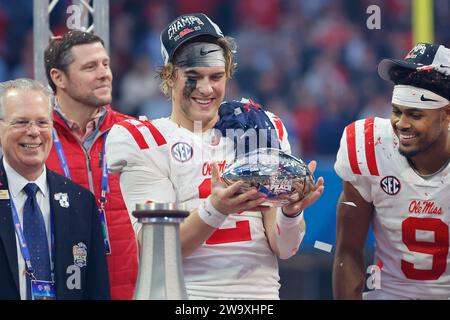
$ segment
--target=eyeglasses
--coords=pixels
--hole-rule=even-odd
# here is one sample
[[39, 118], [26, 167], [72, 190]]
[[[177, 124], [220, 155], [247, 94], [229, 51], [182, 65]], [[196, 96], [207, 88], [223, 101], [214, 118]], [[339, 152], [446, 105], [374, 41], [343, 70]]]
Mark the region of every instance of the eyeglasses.
[[[48, 119], [37, 120], [35, 121], [24, 119], [16, 119], [18, 120], [13, 120], [9, 122], [10, 126], [16, 129], [24, 130], [28, 130], [30, 128], [34, 125], [40, 130], [43, 131], [49, 129], [52, 125], [52, 121]], [[5, 121], [4, 119], [0, 119], [1, 121]]]

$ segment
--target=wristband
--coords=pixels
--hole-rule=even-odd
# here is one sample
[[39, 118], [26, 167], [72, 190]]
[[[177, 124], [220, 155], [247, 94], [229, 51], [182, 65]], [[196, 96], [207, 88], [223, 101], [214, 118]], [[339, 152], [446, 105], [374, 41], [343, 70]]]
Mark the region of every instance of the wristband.
[[227, 217], [227, 215], [225, 215], [220, 212], [216, 209], [214, 207], [211, 203], [209, 196], [204, 202], [204, 203], [199, 206], [198, 210], [198, 214], [201, 219], [207, 224], [212, 227], [217, 228], [219, 228]]
[[290, 216], [284, 213], [283, 209], [282, 208], [281, 206], [281, 212], [285, 217], [290, 218], [295, 218], [303, 214], [303, 210], [302, 210], [296, 214], [292, 216]]
[[279, 226], [285, 226], [287, 227], [292, 226], [296, 226], [303, 218], [303, 210], [294, 216], [289, 216], [284, 213], [281, 207], [280, 206], [277, 210], [276, 221]]

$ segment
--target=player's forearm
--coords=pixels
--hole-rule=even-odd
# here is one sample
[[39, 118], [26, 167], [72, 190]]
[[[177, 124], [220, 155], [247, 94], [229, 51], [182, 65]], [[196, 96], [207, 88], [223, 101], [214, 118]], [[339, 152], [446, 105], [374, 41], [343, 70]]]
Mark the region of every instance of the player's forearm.
[[216, 228], [213, 227], [205, 223], [200, 217], [198, 213], [198, 209], [194, 209], [190, 214], [180, 226], [180, 232], [181, 246], [182, 256], [186, 257], [193, 253], [197, 249], [209, 238]]
[[364, 281], [365, 277], [364, 268], [364, 253], [347, 253], [337, 252], [335, 256], [333, 268], [333, 293], [334, 299], [362, 299], [362, 294], [364, 287]]
[[296, 217], [288, 217], [283, 215], [280, 208], [272, 208], [262, 213], [263, 217], [264, 225], [271, 249], [280, 259], [288, 259], [296, 253], [303, 239], [306, 230], [306, 226], [302, 214]]
[[303, 217], [303, 213], [296, 217], [290, 217], [286, 216], [282, 213], [281, 208], [277, 210], [276, 217], [276, 224], [274, 230], [275, 234], [275, 238], [277, 250], [277, 254], [280, 259], [287, 259], [291, 257], [296, 254], [303, 239], [305, 234], [306, 229], [306, 225]]

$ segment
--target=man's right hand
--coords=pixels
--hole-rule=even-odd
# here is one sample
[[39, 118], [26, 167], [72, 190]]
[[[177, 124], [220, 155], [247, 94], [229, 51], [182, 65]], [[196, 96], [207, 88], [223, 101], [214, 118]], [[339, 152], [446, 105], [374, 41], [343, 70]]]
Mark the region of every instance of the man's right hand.
[[264, 211], [271, 208], [266, 206], [261, 206], [267, 197], [265, 194], [258, 192], [256, 188], [253, 188], [243, 193], [239, 192], [244, 183], [241, 181], [235, 182], [229, 186], [220, 178], [218, 166], [216, 163], [212, 163], [211, 192], [210, 200], [215, 209], [225, 215], [245, 211]]
[[[245, 211], [264, 211], [271, 208], [260, 205], [266, 200], [266, 195], [258, 192], [256, 188], [249, 190], [244, 193], [240, 193], [240, 189], [244, 183], [238, 182], [228, 185], [220, 178], [218, 167], [216, 163], [212, 163], [211, 194], [207, 200], [219, 212], [223, 215]], [[199, 209], [195, 209], [184, 221], [180, 227], [181, 248], [183, 257], [187, 257], [200, 247], [211, 235], [217, 229], [200, 217]]]

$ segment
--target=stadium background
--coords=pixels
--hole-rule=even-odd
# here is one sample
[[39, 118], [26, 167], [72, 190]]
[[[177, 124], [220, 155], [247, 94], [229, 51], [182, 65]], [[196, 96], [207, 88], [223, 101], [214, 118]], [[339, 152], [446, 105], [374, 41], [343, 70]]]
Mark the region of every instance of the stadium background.
[[[176, 0], [110, 0], [110, 38], [112, 66], [114, 76], [113, 107], [129, 115], [146, 115], [150, 118], [165, 116], [170, 113], [170, 103], [160, 92], [154, 70], [161, 64], [159, 34], [165, 24], [179, 15], [188, 12], [204, 12], [220, 25], [224, 33], [236, 38], [238, 46], [238, 71], [227, 87], [227, 99], [248, 97], [258, 102], [282, 118], [289, 133], [293, 153], [308, 161], [312, 159], [318, 160], [317, 174], [325, 177], [325, 194], [315, 205], [306, 211], [307, 235], [298, 254], [289, 260], [280, 262], [281, 290], [280, 294], [283, 299], [331, 299], [331, 271], [335, 240], [335, 208], [341, 189], [341, 182], [332, 169], [343, 128], [352, 121], [369, 116], [389, 117], [391, 86], [380, 79], [376, 72], [377, 63], [384, 57], [403, 57], [413, 45], [411, 0], [376, 1], [372, 0]], [[0, 0], [0, 81], [21, 77], [33, 77], [33, 65], [32, 0]], [[450, 0], [434, 0], [434, 37], [436, 43], [450, 45]], [[67, 31], [66, 22], [68, 15], [65, 10], [72, 2], [67, 0], [58, 3], [51, 15], [51, 30], [56, 35]], [[374, 4], [381, 8], [381, 29], [368, 30], [366, 23], [369, 16], [366, 12], [367, 7]], [[316, 240], [334, 245], [330, 253], [313, 248]], [[367, 245], [367, 262], [371, 263], [374, 237], [370, 236]]]

